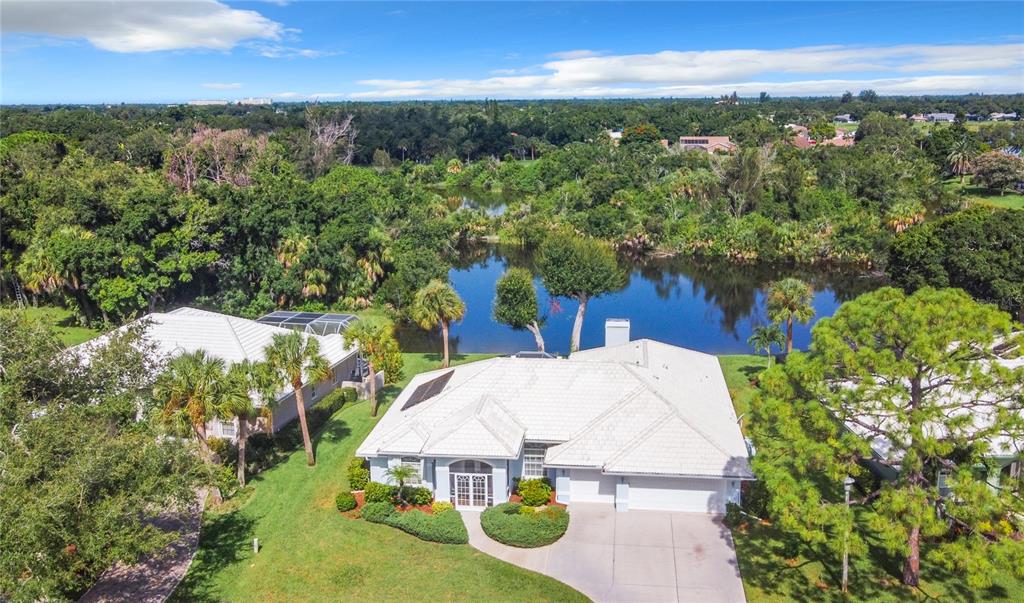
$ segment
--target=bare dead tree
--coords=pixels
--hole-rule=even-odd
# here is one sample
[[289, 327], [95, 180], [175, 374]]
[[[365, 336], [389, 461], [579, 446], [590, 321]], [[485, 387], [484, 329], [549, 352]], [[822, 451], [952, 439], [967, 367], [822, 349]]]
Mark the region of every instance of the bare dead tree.
[[[349, 114], [342, 118], [333, 114], [328, 114], [314, 107], [309, 107], [306, 113], [307, 126], [313, 150], [313, 162], [316, 173], [321, 174], [325, 172], [333, 155], [337, 152], [340, 160], [343, 164], [351, 164], [354, 154], [357, 131], [353, 123], [353, 115]], [[340, 143], [341, 149], [337, 148]]]
[[219, 184], [233, 184], [237, 186], [251, 185], [253, 169], [267, 148], [267, 136], [253, 136], [246, 128], [224, 131], [200, 124], [190, 133], [179, 133], [172, 148], [167, 170], [167, 179], [185, 192], [191, 192], [199, 179], [206, 179]]

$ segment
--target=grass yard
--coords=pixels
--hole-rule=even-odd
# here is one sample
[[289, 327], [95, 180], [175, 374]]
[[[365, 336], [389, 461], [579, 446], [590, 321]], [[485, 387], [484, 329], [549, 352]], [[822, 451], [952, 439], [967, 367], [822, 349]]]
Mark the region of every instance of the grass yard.
[[991, 192], [981, 187], [971, 185], [971, 179], [969, 175], [962, 185], [957, 178], [947, 180], [943, 183], [947, 190], [955, 195], [964, 197], [971, 203], [986, 205], [1005, 209], [1024, 210], [1024, 195], [1016, 193], [1007, 192], [1002, 195]]
[[[253, 478], [249, 491], [223, 512], [207, 512], [199, 551], [174, 599], [180, 601], [257, 601], [265, 603], [284, 601], [453, 601], [470, 599], [484, 601], [586, 601], [584, 596], [560, 582], [500, 561], [465, 545], [443, 545], [425, 542], [391, 527], [343, 518], [334, 507], [334, 496], [347, 486], [346, 464], [375, 423], [364, 400], [340, 409], [314, 438], [318, 466], [308, 469], [301, 449], [295, 452], [288, 460]], [[414, 374], [439, 367], [438, 354], [405, 354], [405, 380], [384, 390], [381, 413]], [[466, 362], [489, 357], [485, 355], [458, 355], [454, 362]], [[259, 537], [262, 549], [257, 555], [252, 552], [252, 537]]]
[[921, 586], [915, 590], [900, 584], [901, 562], [889, 556], [875, 543], [867, 557], [850, 558], [849, 598], [841, 593], [841, 561], [833, 558], [820, 559], [808, 556], [794, 537], [787, 537], [771, 526], [754, 525], [745, 529], [733, 530], [740, 570], [748, 603], [778, 603], [794, 601], [821, 602], [865, 601], [892, 603], [911, 600], [931, 600], [965, 602], [1000, 601], [1024, 601], [1024, 583], [1004, 574], [996, 574], [992, 587], [978, 590], [969, 587], [960, 575], [949, 573], [923, 561]]
[[[751, 400], [756, 390], [751, 381], [762, 371], [767, 368], [768, 358], [762, 355], [723, 355], [718, 357], [732, 399], [737, 418], [749, 412]], [[745, 421], [741, 421], [741, 426], [746, 435]]]
[[80, 326], [72, 312], [64, 308], [53, 306], [45, 306], [33, 307], [29, 306], [24, 310], [28, 316], [39, 319], [53, 326], [54, 330], [64, 344], [69, 347], [76, 345], [89, 340], [100, 334], [98, 330]]

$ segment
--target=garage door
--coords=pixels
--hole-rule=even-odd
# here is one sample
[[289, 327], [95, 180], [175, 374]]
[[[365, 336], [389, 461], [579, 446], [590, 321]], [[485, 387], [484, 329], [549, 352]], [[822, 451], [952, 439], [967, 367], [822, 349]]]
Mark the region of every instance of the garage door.
[[614, 503], [615, 495], [615, 488], [618, 478], [614, 476], [602, 475], [599, 471], [581, 470], [571, 470], [570, 475], [570, 502], [591, 502]]
[[714, 480], [675, 478], [643, 477], [629, 477], [629, 509], [660, 510], [711, 513], [724, 513], [726, 501], [726, 480]]

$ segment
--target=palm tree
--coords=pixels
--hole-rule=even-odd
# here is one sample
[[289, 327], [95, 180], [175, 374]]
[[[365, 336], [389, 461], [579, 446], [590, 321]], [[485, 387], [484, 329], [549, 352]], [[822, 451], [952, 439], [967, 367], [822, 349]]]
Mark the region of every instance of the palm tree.
[[950, 153], [947, 156], [947, 161], [953, 173], [959, 175], [959, 181], [963, 185], [965, 175], [970, 172], [974, 160], [978, 155], [978, 150], [974, 143], [967, 135], [958, 140], [952, 145]]
[[901, 233], [911, 226], [918, 224], [924, 221], [926, 210], [924, 206], [918, 201], [914, 200], [906, 200], [895, 203], [888, 211], [886, 216], [888, 225], [897, 233]]
[[762, 350], [768, 355], [768, 366], [770, 367], [772, 363], [771, 347], [776, 345], [781, 348], [785, 342], [783, 334], [776, 324], [756, 326], [752, 334], [746, 342], [754, 348], [755, 353]]
[[240, 391], [226, 380], [224, 360], [208, 356], [204, 349], [180, 355], [169, 362], [167, 368], [157, 379], [153, 389], [154, 396], [162, 405], [159, 417], [163, 423], [176, 427], [185, 424], [192, 430], [199, 444], [202, 457], [208, 462], [212, 460], [212, 453], [209, 447], [205, 424], [214, 417], [220, 414], [225, 406], [236, 402]]
[[405, 483], [416, 476], [416, 470], [412, 467], [408, 465], [397, 465], [386, 470], [385, 475], [398, 484], [398, 496], [400, 501], [405, 505], [404, 493]]
[[278, 261], [285, 269], [289, 269], [300, 261], [309, 249], [310, 245], [310, 236], [300, 235], [296, 233], [291, 233], [281, 240], [275, 252], [276, 257]]
[[304, 279], [305, 283], [302, 290], [303, 297], [310, 298], [322, 297], [326, 296], [328, 289], [327, 283], [330, 277], [326, 270], [319, 268], [313, 268], [304, 272]]
[[376, 372], [383, 367], [389, 353], [397, 350], [397, 343], [394, 339], [392, 325], [388, 322], [374, 320], [360, 319], [344, 331], [344, 340], [346, 348], [357, 344], [361, 355], [367, 362], [370, 375], [369, 396], [371, 403], [371, 416], [377, 416], [378, 404], [376, 393]]
[[416, 293], [413, 303], [412, 312], [413, 319], [424, 329], [432, 329], [435, 325], [440, 324], [443, 341], [443, 359], [442, 368], [447, 368], [449, 364], [449, 329], [452, 322], [461, 320], [464, 316], [466, 311], [466, 306], [453, 288], [447, 283], [434, 279]]
[[[237, 419], [238, 424], [237, 461], [237, 479], [240, 486], [245, 486], [246, 449], [250, 423], [256, 420], [261, 413], [269, 413], [276, 399], [279, 383], [273, 372], [267, 363], [245, 360], [231, 366], [228, 372], [227, 379], [243, 392], [245, 396], [232, 396], [220, 410], [224, 417]], [[254, 403], [254, 399], [261, 401], [258, 406]]]
[[284, 334], [275, 334], [270, 345], [264, 349], [266, 361], [277, 378], [279, 384], [282, 380], [293, 388], [296, 406], [309, 467], [316, 464], [306, 419], [303, 387], [305, 383], [317, 383], [327, 378], [330, 374], [330, 368], [327, 361], [320, 353], [319, 342], [316, 338], [297, 332]]
[[812, 304], [813, 298], [813, 290], [807, 283], [795, 278], [787, 278], [770, 285], [767, 292], [767, 306], [768, 314], [772, 321], [786, 324], [786, 353], [789, 354], [792, 350], [794, 321], [809, 322], [816, 313]]

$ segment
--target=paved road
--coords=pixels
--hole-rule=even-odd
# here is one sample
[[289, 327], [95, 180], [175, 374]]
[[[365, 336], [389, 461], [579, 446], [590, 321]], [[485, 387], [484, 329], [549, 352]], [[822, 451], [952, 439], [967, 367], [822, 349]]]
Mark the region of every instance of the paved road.
[[616, 512], [611, 505], [575, 503], [569, 507], [571, 517], [569, 529], [563, 538], [550, 546], [533, 549], [520, 549], [499, 544], [486, 536], [479, 526], [479, 512], [462, 511], [473, 547], [509, 562], [550, 576], [575, 588], [597, 602], [720, 603], [745, 603], [745, 598], [730, 532], [714, 517], [702, 514], [647, 511]]
[[168, 531], [173, 530], [181, 533], [181, 538], [159, 553], [144, 558], [134, 565], [117, 564], [103, 573], [95, 585], [79, 599], [79, 603], [163, 603], [173, 592], [184, 576], [196, 552], [199, 539], [202, 511], [201, 500], [206, 497], [204, 491], [186, 513], [164, 513], [153, 522], [160, 528]]

